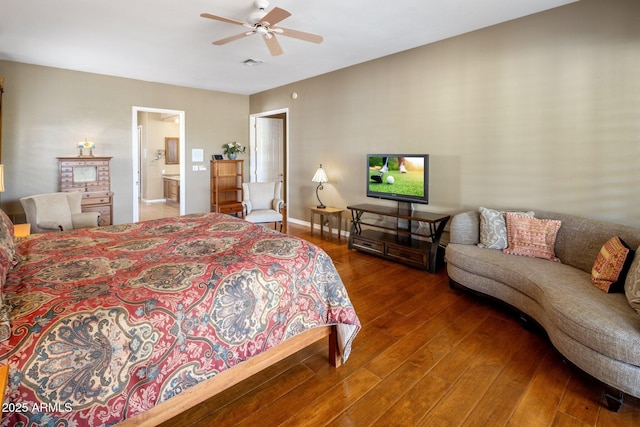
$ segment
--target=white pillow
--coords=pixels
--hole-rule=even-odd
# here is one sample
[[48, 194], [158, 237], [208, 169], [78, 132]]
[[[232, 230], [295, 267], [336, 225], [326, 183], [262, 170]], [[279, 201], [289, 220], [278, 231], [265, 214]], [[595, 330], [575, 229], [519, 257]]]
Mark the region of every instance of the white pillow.
[[[508, 248], [506, 220], [505, 217], [505, 211], [501, 211], [480, 207], [480, 243], [477, 245], [482, 248], [486, 248], [502, 250]], [[527, 212], [514, 212], [514, 213], [531, 217], [534, 217], [534, 211], [529, 211]]]

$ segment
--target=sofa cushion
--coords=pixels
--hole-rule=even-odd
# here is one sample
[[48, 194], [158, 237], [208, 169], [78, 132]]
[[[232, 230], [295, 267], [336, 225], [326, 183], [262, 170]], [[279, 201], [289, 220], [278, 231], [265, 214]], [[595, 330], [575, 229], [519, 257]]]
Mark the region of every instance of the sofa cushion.
[[603, 244], [613, 236], [617, 235], [633, 248], [640, 246], [640, 227], [633, 227], [567, 214], [544, 211], [536, 209], [536, 218], [543, 218], [560, 220], [562, 224], [557, 236], [555, 246], [555, 253], [562, 263], [578, 268], [590, 274], [594, 261]]
[[475, 245], [479, 243], [479, 230], [480, 224], [479, 213], [476, 211], [467, 211], [452, 216], [450, 227], [450, 242], [462, 244], [466, 244]]
[[[590, 274], [561, 263], [551, 263], [543, 259], [511, 256], [502, 252], [480, 248], [476, 246], [455, 244], [450, 243], [446, 249], [447, 262], [470, 273], [491, 279], [520, 292], [529, 297], [521, 300], [532, 300], [544, 310], [545, 318], [535, 318], [545, 328], [553, 342], [554, 331], [558, 330], [597, 352], [607, 356], [640, 367], [640, 317], [629, 305], [622, 294], [605, 294], [591, 284]], [[532, 316], [539, 311], [534, 307], [516, 307]], [[473, 283], [462, 284], [473, 289]], [[493, 295], [499, 295], [500, 291], [496, 290]]]
[[534, 218], [514, 213], [508, 212], [506, 214], [508, 246], [504, 251], [505, 253], [524, 256], [547, 259], [557, 261], [554, 249], [557, 233], [562, 223], [558, 220], [540, 219]]
[[[505, 211], [501, 211], [482, 207], [479, 208], [480, 220], [480, 243], [477, 245], [484, 248], [497, 249], [501, 250], [507, 248], [508, 244], [507, 237], [507, 229], [505, 217]], [[522, 215], [533, 217], [535, 212], [529, 211], [527, 212], [516, 212]]]
[[620, 292], [624, 290], [624, 283], [633, 255], [631, 249], [617, 236], [615, 236], [605, 242], [596, 258], [592, 271], [591, 278], [592, 283], [601, 290], [608, 293], [615, 292]]
[[634, 260], [633, 259], [625, 281], [625, 288], [624, 288], [627, 299], [632, 308], [640, 315], [640, 248], [639, 246], [635, 252]]

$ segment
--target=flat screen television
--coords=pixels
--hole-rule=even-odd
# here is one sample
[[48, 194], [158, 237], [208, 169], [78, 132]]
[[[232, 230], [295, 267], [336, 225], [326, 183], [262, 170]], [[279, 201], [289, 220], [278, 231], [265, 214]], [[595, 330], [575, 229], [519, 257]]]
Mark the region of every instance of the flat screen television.
[[429, 170], [429, 155], [425, 154], [367, 154], [367, 197], [415, 203], [428, 204]]

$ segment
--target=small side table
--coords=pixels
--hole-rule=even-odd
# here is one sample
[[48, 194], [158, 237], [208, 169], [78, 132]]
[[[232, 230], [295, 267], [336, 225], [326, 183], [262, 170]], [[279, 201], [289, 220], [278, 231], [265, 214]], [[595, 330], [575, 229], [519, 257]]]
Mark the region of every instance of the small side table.
[[320, 233], [322, 238], [324, 230], [324, 216], [327, 216], [329, 236], [331, 240], [333, 235], [332, 231], [331, 218], [334, 217], [337, 221], [337, 228], [338, 240], [341, 241], [342, 225], [342, 214], [345, 209], [333, 208], [334, 207], [319, 208], [316, 206], [310, 206], [310, 215], [311, 233], [313, 236], [314, 230], [314, 220], [316, 214], [320, 215]]

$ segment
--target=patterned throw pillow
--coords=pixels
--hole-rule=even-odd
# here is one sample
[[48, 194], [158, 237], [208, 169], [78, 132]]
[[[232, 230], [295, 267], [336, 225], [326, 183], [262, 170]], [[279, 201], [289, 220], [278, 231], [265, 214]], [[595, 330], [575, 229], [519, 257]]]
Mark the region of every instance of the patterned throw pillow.
[[[505, 212], [481, 207], [479, 208], [480, 216], [480, 243], [477, 245], [482, 248], [499, 249], [501, 250], [507, 248], [508, 244], [507, 237], [507, 232], [505, 216]], [[527, 212], [516, 212], [516, 213], [532, 217], [534, 216], [534, 211], [529, 211]]]
[[624, 282], [633, 257], [633, 251], [618, 236], [614, 236], [609, 241], [605, 242], [596, 258], [592, 271], [591, 280], [594, 285], [603, 291], [609, 293], [624, 291]]
[[[636, 255], [631, 264], [626, 278], [624, 290], [629, 303], [636, 312], [640, 315], [640, 256]], [[640, 247], [637, 247], [636, 254], [640, 253]]]
[[554, 246], [558, 231], [561, 225], [561, 221], [557, 220], [543, 219], [539, 219], [513, 213], [507, 212], [506, 216], [508, 247], [502, 251], [509, 254], [540, 258], [559, 261], [555, 254]]

